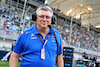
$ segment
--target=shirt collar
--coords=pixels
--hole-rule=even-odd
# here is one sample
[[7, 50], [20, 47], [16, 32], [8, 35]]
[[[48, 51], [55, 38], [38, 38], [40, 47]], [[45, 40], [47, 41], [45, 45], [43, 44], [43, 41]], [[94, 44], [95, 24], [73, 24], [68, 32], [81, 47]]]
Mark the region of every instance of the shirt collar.
[[33, 27], [33, 33], [36, 34], [40, 34], [36, 26], [36, 23]]
[[49, 33], [53, 33], [54, 30], [51, 26], [50, 29]]

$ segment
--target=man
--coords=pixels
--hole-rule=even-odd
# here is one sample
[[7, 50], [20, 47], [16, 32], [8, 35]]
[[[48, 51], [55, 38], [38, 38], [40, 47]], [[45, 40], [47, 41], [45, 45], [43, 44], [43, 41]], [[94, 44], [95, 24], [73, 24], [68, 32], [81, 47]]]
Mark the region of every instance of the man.
[[[53, 12], [51, 8], [47, 6], [43, 6], [43, 5], [39, 7], [38, 8], [36, 12], [37, 16], [36, 14], [36, 24], [34, 25], [35, 26], [27, 30], [23, 31], [22, 35], [20, 35], [15, 46], [14, 47], [13, 51], [11, 55], [9, 63], [9, 67], [17, 67], [18, 59], [20, 53], [22, 53], [22, 60], [20, 66], [21, 67], [55, 67], [57, 52], [57, 46], [56, 39], [57, 39], [59, 47], [58, 60], [57, 66], [59, 67], [63, 67], [63, 63], [64, 65], [63, 61], [62, 52], [61, 40], [59, 32], [53, 29], [53, 28], [47, 25], [51, 25], [52, 15], [53, 17]], [[55, 32], [56, 38], [55, 40], [54, 32]]]
[[83, 59], [88, 59], [88, 55], [86, 54], [84, 54], [83, 57]]

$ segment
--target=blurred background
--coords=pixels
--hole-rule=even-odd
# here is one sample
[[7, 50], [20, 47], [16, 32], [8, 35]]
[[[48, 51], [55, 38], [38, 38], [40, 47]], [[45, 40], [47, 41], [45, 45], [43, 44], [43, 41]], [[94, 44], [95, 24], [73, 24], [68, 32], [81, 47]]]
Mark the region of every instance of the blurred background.
[[[29, 28], [33, 26], [36, 22], [32, 20], [32, 13], [36, 11], [37, 7], [44, 4], [49, 6], [53, 9], [54, 13], [54, 14], [57, 18], [56, 23], [52, 25], [52, 27], [60, 32], [62, 39], [63, 52], [64, 64], [65, 67], [100, 67], [100, 29], [100, 0], [0, 0], [0, 67], [4, 67], [2, 66], [8, 67], [8, 63], [10, 54], [11, 54], [12, 48], [19, 35], [20, 32]], [[89, 57], [87, 58], [86, 59], [86, 54]], [[21, 61], [21, 58], [18, 59]], [[91, 58], [92, 56], [92, 60]], [[20, 62], [19, 63], [20, 65]]]

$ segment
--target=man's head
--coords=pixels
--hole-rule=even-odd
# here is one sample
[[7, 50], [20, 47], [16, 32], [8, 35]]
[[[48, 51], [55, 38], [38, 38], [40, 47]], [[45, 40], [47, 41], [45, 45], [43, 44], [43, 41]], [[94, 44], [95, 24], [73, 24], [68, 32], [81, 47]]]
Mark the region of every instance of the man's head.
[[36, 11], [37, 16], [36, 21], [38, 26], [44, 28], [48, 27], [48, 25], [51, 25], [52, 20], [53, 12], [51, 8], [45, 5], [41, 5], [41, 7], [40, 5]]

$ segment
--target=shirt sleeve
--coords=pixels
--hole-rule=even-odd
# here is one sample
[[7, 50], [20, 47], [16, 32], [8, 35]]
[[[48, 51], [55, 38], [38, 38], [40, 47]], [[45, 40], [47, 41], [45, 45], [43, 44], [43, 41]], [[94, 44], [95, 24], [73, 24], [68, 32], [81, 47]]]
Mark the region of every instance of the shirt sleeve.
[[19, 34], [19, 36], [15, 45], [13, 49], [14, 52], [20, 54], [22, 51], [23, 49], [24, 39], [25, 41], [24, 34]]

